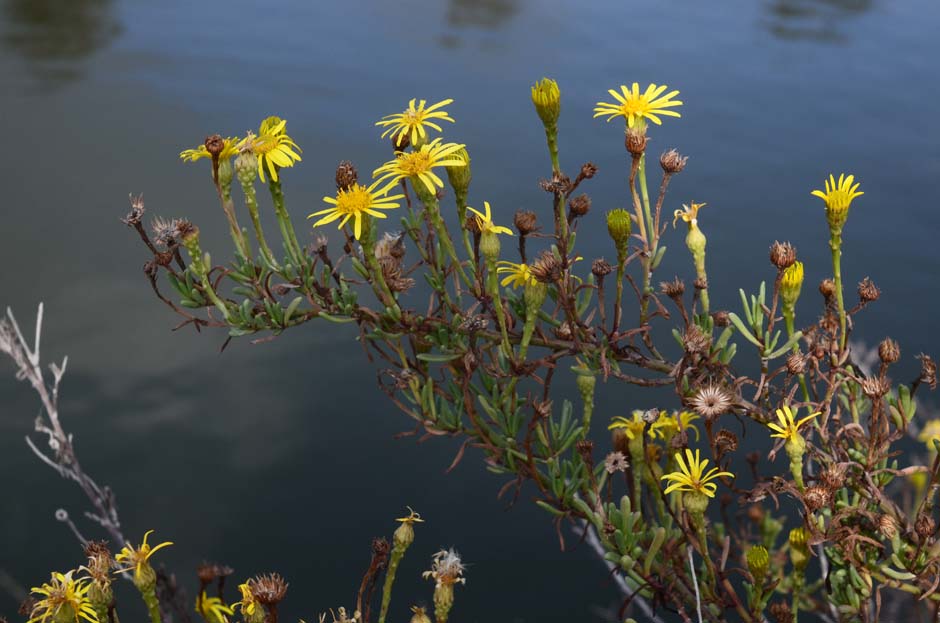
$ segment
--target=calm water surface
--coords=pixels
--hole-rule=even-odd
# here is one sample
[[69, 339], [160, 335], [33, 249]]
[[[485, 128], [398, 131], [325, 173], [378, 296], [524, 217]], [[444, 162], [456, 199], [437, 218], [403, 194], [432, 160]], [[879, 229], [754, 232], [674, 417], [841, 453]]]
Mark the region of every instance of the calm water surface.
[[[225, 231], [204, 168], [180, 165], [176, 153], [212, 132], [240, 134], [271, 113], [287, 117], [304, 162], [285, 174], [288, 200], [297, 221], [332, 190], [333, 167], [347, 157], [368, 171], [389, 156], [372, 123], [415, 97], [455, 100], [449, 138], [467, 143], [474, 158], [473, 204], [489, 199], [505, 221], [517, 207], [548, 208], [535, 182], [548, 169], [541, 128], [528, 100], [528, 85], [543, 74], [558, 78], [563, 88], [562, 161], [571, 170], [590, 158], [602, 169], [590, 187], [596, 212], [624, 204], [624, 160], [620, 128], [590, 118], [592, 106], [611, 86], [631, 81], [664, 83], [682, 90], [683, 117], [653, 131], [653, 152], [675, 146], [692, 156], [687, 171], [675, 180], [667, 209], [692, 200], [709, 202], [703, 213], [716, 306], [736, 306], [736, 288], [772, 278], [764, 253], [774, 238], [797, 243], [808, 272], [807, 301], [828, 264], [823, 209], [809, 194], [830, 170], [856, 172], [865, 190], [846, 229], [845, 269], [848, 284], [870, 275], [884, 290], [884, 301], [864, 313], [860, 336], [872, 343], [890, 333], [909, 355], [938, 350], [933, 305], [937, 305], [940, 159], [938, 5], [935, 0], [739, 0], [722, 3], [500, 0], [303, 2], [145, 2], [138, 0], [1, 0], [0, 5], [0, 177], [4, 223], [0, 231], [0, 303], [12, 305], [25, 325], [39, 301], [46, 302], [45, 357], [71, 357], [60, 407], [87, 470], [116, 490], [126, 533], [137, 536], [150, 528], [178, 544], [160, 556], [191, 585], [193, 567], [203, 558], [223, 560], [244, 574], [276, 569], [292, 582], [287, 621], [353, 602], [372, 536], [389, 534], [405, 503], [428, 517], [399, 577], [398, 620], [412, 595], [431, 596], [418, 577], [435, 548], [454, 545], [471, 565], [454, 614], [462, 621], [598, 621], [619, 604], [598, 562], [583, 548], [561, 553], [550, 521], [526, 502], [507, 512], [494, 495], [502, 483], [483, 470], [476, 452], [445, 476], [457, 444], [391, 439], [410, 424], [385, 404], [349, 329], [310, 325], [262, 347], [239, 341], [219, 356], [220, 334], [170, 333], [176, 319], [154, 300], [140, 270], [146, 255], [120, 222], [129, 192], [144, 192], [150, 213], [193, 218], [218, 259], [227, 247]], [[64, 506], [77, 518], [85, 506], [73, 487], [36, 462], [23, 442], [36, 414], [35, 396], [0, 363], [0, 468], [4, 486], [0, 528], [0, 614], [15, 614], [17, 588], [42, 581], [48, 569], [74, 566], [81, 552], [53, 512]], [[649, 406], [650, 397], [612, 386], [598, 400], [603, 417]], [[594, 215], [579, 238], [584, 255], [612, 254], [598, 216]], [[671, 235], [662, 277], [691, 273], [680, 235]]]

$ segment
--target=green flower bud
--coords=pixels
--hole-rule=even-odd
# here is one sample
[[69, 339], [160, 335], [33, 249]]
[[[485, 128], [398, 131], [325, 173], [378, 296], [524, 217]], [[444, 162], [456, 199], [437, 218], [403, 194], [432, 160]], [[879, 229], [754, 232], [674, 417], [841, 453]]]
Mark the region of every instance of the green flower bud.
[[792, 310], [795, 306], [800, 294], [804, 278], [803, 264], [798, 260], [784, 270], [782, 275], [780, 287], [780, 293], [784, 307]]
[[576, 376], [576, 385], [581, 396], [584, 401], [593, 401], [593, 397], [596, 384], [596, 378], [591, 372], [586, 371], [584, 372], [579, 372]]
[[560, 90], [557, 83], [553, 80], [548, 78], [544, 78], [537, 82], [531, 89], [532, 100], [538, 114], [543, 123], [547, 127], [554, 127], [557, 123], [560, 113]]
[[698, 491], [686, 491], [683, 496], [683, 502], [686, 509], [693, 518], [702, 518], [707, 507], [710, 499], [706, 494]]
[[810, 553], [808, 543], [808, 534], [805, 528], [801, 526], [790, 531], [789, 535], [790, 553], [791, 561], [794, 567], [798, 571], [803, 571], [808, 564], [810, 557]]
[[539, 281], [527, 280], [524, 289], [524, 300], [527, 312], [531, 310], [534, 312], [541, 308], [546, 298], [548, 288], [546, 284]]
[[629, 212], [627, 210], [618, 208], [607, 212], [607, 225], [609, 234], [615, 244], [619, 255], [625, 255], [630, 236], [632, 232], [632, 224]]
[[754, 579], [757, 586], [762, 586], [769, 570], [769, 553], [767, 549], [760, 545], [750, 547], [746, 554], [747, 565], [750, 572]]
[[698, 226], [694, 223], [690, 223], [688, 233], [686, 237], [686, 244], [693, 257], [697, 264], [701, 257], [701, 261], [704, 262], [705, 251], [707, 243], [707, 239]]
[[414, 530], [410, 521], [403, 521], [393, 533], [393, 548], [403, 550], [408, 548], [414, 540]]
[[470, 157], [465, 147], [450, 155], [453, 159], [462, 159], [466, 164], [465, 166], [445, 166], [448, 179], [457, 196], [466, 195], [471, 181], [471, 176]]
[[480, 252], [485, 259], [489, 262], [494, 262], [498, 259], [500, 251], [500, 242], [496, 233], [492, 231], [487, 230], [482, 232], [479, 246]]
[[257, 177], [258, 163], [257, 156], [250, 152], [245, 152], [236, 157], [234, 168], [239, 181], [244, 186], [252, 185]]
[[230, 189], [233, 178], [234, 169], [230, 159], [219, 160], [218, 177], [219, 183], [223, 190]]

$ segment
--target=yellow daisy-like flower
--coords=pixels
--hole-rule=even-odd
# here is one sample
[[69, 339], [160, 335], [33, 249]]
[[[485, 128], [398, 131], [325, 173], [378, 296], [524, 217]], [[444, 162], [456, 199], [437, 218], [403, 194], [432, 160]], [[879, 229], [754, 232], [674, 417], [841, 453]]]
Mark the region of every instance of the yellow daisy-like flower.
[[483, 213], [473, 208], [468, 206], [468, 210], [474, 213], [479, 227], [482, 233], [490, 232], [496, 234], [507, 234], [512, 235], [512, 231], [508, 228], [504, 226], [498, 226], [493, 223], [491, 208], [489, 202], [484, 201], [484, 211]]
[[776, 431], [771, 437], [781, 438], [788, 441], [800, 437], [799, 428], [805, 423], [819, 416], [822, 412], [815, 412], [797, 421], [795, 419], [796, 411], [792, 410], [789, 406], [785, 406], [781, 409], [777, 409], [776, 414], [780, 424], [768, 423], [767, 425], [771, 430]]
[[265, 183], [265, 169], [266, 167], [273, 181], [278, 182], [278, 168], [292, 167], [295, 162], [302, 161], [297, 152], [303, 152], [292, 138], [286, 134], [286, 120], [273, 116], [264, 120], [261, 124], [257, 135], [250, 132], [238, 145], [238, 151], [249, 151], [258, 157], [258, 170], [261, 181]]
[[940, 440], [940, 419], [934, 419], [925, 423], [923, 428], [918, 435], [918, 440], [924, 443], [929, 451], [933, 451], [934, 449], [933, 440]]
[[441, 133], [442, 128], [429, 119], [438, 119], [443, 121], [454, 122], [447, 112], [439, 109], [452, 103], [454, 99], [446, 99], [430, 106], [426, 107], [426, 100], [421, 99], [415, 107], [416, 99], [411, 99], [407, 109], [401, 113], [389, 115], [376, 122], [375, 126], [384, 126], [388, 128], [382, 133], [382, 138], [389, 136], [394, 139], [397, 146], [402, 145], [404, 138], [410, 134], [411, 144], [417, 144], [419, 135], [423, 138], [427, 136], [425, 126], [431, 127]]
[[673, 226], [675, 227], [679, 219], [691, 225], [697, 225], [697, 215], [699, 210], [708, 204], [704, 203], [696, 203], [693, 201], [690, 206], [683, 203], [683, 209], [677, 210], [674, 211], [674, 217]]
[[[205, 158], [211, 159], [211, 155], [204, 144], [192, 149], [188, 149], [181, 151], [179, 157], [186, 162], [194, 162], [200, 159]], [[240, 139], [236, 137], [230, 137], [223, 140], [224, 146], [219, 156], [220, 161], [226, 160], [236, 155], [239, 150]]]
[[410, 507], [405, 507], [409, 510], [409, 515], [405, 517], [397, 518], [396, 519], [397, 522], [408, 524], [412, 524], [418, 522], [424, 522], [419, 513], [415, 511]]
[[660, 115], [681, 117], [680, 113], [668, 109], [683, 105], [682, 101], [671, 99], [680, 93], [676, 89], [664, 95], [667, 88], [665, 85], [650, 84], [644, 92], [640, 92], [639, 84], [635, 82], [630, 90], [626, 85], [621, 85], [619, 94], [614, 88], [607, 90], [617, 103], [598, 102], [594, 110], [594, 117], [608, 116], [607, 122], [616, 117], [623, 116], [626, 120], [628, 127], [634, 127], [639, 120], [648, 119], [657, 125], [661, 125]]
[[854, 182], [854, 175], [846, 176], [844, 173], [839, 176], [838, 183], [831, 173], [829, 179], [825, 181], [825, 191], [819, 190], [812, 191], [811, 194], [824, 200], [828, 210], [839, 212], [847, 211], [852, 201], [859, 196], [863, 195], [863, 192], [858, 192], [860, 183]]
[[673, 482], [665, 490], [666, 494], [675, 491], [692, 491], [702, 493], [710, 497], [714, 497], [717, 490], [717, 485], [711, 481], [723, 476], [733, 477], [733, 473], [721, 471], [716, 466], [705, 472], [709, 459], [700, 460], [700, 452], [697, 448], [694, 455], [690, 449], [686, 449], [685, 452], [688, 465], [680, 453], [675, 453], [674, 458], [680, 470], [661, 476], [661, 480], [668, 480]]
[[623, 429], [628, 438], [632, 440], [642, 435], [646, 424], [642, 417], [643, 412], [639, 410], [634, 410], [630, 419], [622, 416], [614, 416], [612, 423], [608, 426], [608, 430]]
[[335, 197], [324, 196], [323, 200], [333, 206], [310, 214], [308, 218], [323, 216], [312, 225], [315, 227], [342, 219], [337, 228], [342, 228], [350, 219], [354, 218], [354, 235], [356, 239], [360, 238], [362, 230], [362, 223], [364, 215], [380, 218], [386, 218], [385, 214], [379, 211], [400, 207], [394, 200], [404, 198], [402, 194], [386, 196], [390, 186], [376, 190], [381, 181], [376, 181], [368, 187], [360, 184], [355, 184], [346, 189], [339, 189]]
[[510, 285], [515, 289], [519, 287], [523, 287], [528, 284], [534, 285], [538, 282], [533, 275], [528, 265], [522, 263], [518, 264], [505, 260], [497, 261], [497, 273], [507, 275], [501, 280], [500, 285], [505, 287]]
[[234, 606], [239, 608], [243, 616], [248, 617], [254, 614], [260, 605], [251, 590], [250, 583], [246, 582], [239, 585], [237, 585], [242, 597]]
[[115, 573], [121, 573], [133, 570], [135, 574], [135, 578], [139, 578], [142, 570], [148, 563], [150, 557], [157, 551], [174, 543], [170, 542], [164, 542], [152, 547], [147, 542], [150, 534], [155, 530], [148, 530], [144, 536], [141, 545], [135, 548], [130, 545], [125, 545], [122, 549], [115, 557], [116, 562], [126, 566], [115, 571]]
[[228, 623], [228, 617], [234, 614], [233, 609], [223, 603], [219, 597], [211, 597], [207, 596], [206, 592], [202, 591], [196, 599], [195, 610], [201, 616], [209, 623]]
[[49, 621], [73, 620], [77, 623], [81, 618], [91, 623], [100, 623], [95, 610], [86, 595], [91, 585], [88, 578], [72, 578], [73, 570], [64, 574], [56, 572], [52, 572], [50, 582], [31, 588], [31, 592], [43, 597], [33, 605], [28, 623], [45, 623]]
[[698, 428], [691, 422], [701, 418], [698, 414], [687, 411], [683, 411], [678, 414], [678, 422], [675, 414], [670, 414], [665, 411], [661, 411], [656, 421], [652, 423], [648, 434], [652, 438], [666, 439], [671, 437], [681, 430], [685, 431], [690, 430], [694, 431], [696, 442], [701, 437]]
[[419, 150], [408, 152], [397, 152], [394, 160], [389, 161], [378, 168], [373, 172], [373, 177], [381, 174], [377, 181], [387, 181], [390, 187], [403, 178], [417, 178], [432, 195], [436, 193], [436, 188], [443, 188], [444, 183], [432, 170], [437, 167], [457, 167], [466, 166], [466, 161], [455, 153], [462, 149], [466, 145], [453, 143], [442, 143], [440, 137], [422, 146]]

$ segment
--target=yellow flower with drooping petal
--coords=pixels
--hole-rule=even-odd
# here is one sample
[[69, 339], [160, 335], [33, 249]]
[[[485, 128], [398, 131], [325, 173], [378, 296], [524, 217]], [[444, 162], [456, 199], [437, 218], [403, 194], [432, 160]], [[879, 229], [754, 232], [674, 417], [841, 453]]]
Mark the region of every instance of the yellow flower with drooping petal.
[[630, 89], [625, 85], [621, 85], [619, 94], [614, 88], [607, 90], [617, 103], [598, 102], [594, 110], [594, 117], [608, 116], [607, 122], [616, 117], [623, 116], [626, 120], [628, 127], [634, 127], [638, 121], [648, 119], [657, 125], [661, 125], [660, 115], [681, 117], [680, 113], [669, 109], [683, 105], [682, 101], [672, 99], [680, 92], [675, 90], [663, 95], [668, 88], [664, 85], [651, 84], [641, 94], [639, 84], [635, 82]]
[[238, 585], [238, 588], [241, 594], [241, 600], [234, 605], [234, 607], [238, 607], [244, 617], [249, 617], [255, 613], [257, 609], [261, 607], [259, 603], [254, 595], [248, 582]]
[[409, 515], [401, 518], [396, 518], [396, 521], [405, 524], [411, 524], [419, 522], [424, 522], [419, 513], [415, 511], [410, 507], [405, 507], [409, 510]]
[[788, 405], [775, 411], [780, 425], [771, 422], [766, 425], [772, 430], [776, 432], [770, 436], [790, 441], [800, 436], [799, 429], [805, 423], [819, 416], [822, 412], [815, 412], [797, 421], [794, 418], [799, 409], [793, 410]]
[[394, 114], [385, 116], [374, 125], [388, 127], [381, 136], [385, 138], [389, 136], [395, 140], [395, 145], [401, 146], [405, 137], [410, 135], [411, 145], [418, 144], [418, 137], [426, 138], [425, 125], [440, 132], [443, 128], [429, 120], [436, 119], [453, 123], [454, 121], [446, 111], [440, 109], [452, 103], [454, 99], [446, 99], [426, 107], [426, 100], [421, 99], [416, 107], [416, 99], [411, 99], [407, 109], [401, 113]]
[[670, 414], [665, 411], [661, 411], [656, 421], [651, 424], [650, 429], [648, 433], [651, 438], [667, 439], [671, 437], [681, 430], [685, 431], [690, 430], [694, 432], [696, 441], [701, 437], [698, 428], [691, 422], [701, 418], [698, 414], [687, 411], [683, 411], [677, 414]]
[[141, 572], [145, 567], [145, 565], [149, 566], [149, 558], [157, 551], [174, 543], [170, 542], [164, 542], [152, 547], [147, 542], [150, 534], [155, 530], [148, 530], [144, 536], [141, 545], [136, 548], [129, 544], [124, 546], [121, 550], [115, 557], [116, 562], [126, 566], [115, 571], [115, 573], [121, 573], [133, 570], [136, 578], [139, 578]]
[[292, 167], [295, 162], [302, 161], [297, 152], [303, 152], [290, 136], [286, 132], [286, 120], [273, 116], [264, 120], [261, 124], [257, 136], [251, 132], [238, 144], [238, 151], [250, 151], [258, 158], [258, 170], [261, 181], [265, 183], [265, 169], [266, 167], [273, 181], [278, 182], [278, 168]]
[[219, 597], [209, 597], [203, 589], [196, 600], [195, 611], [204, 618], [207, 623], [228, 623], [228, 617], [234, 614], [233, 609], [223, 603]]
[[507, 275], [500, 281], [500, 285], [505, 287], [511, 285], [513, 289], [520, 287], [524, 287], [528, 284], [534, 285], [538, 282], [533, 275], [528, 265], [523, 263], [519, 264], [503, 260], [497, 262], [497, 273]]
[[435, 194], [437, 188], [443, 188], [444, 182], [434, 173], [433, 169], [439, 167], [459, 167], [468, 165], [464, 159], [455, 154], [466, 146], [454, 143], [442, 143], [440, 137], [422, 146], [417, 150], [409, 152], [397, 152], [395, 159], [387, 162], [373, 172], [373, 178], [381, 174], [377, 181], [387, 181], [389, 188], [403, 178], [418, 179], [430, 194]]
[[929, 451], [934, 451], [933, 440], [940, 440], [940, 419], [933, 419], [926, 422], [923, 428], [918, 435], [917, 439], [925, 444]]
[[72, 578], [74, 571], [70, 571], [64, 574], [56, 572], [52, 573], [50, 582], [32, 588], [31, 592], [43, 597], [33, 605], [28, 623], [42, 623], [68, 620], [78, 622], [81, 618], [91, 623], [104, 623], [99, 621], [96, 611], [88, 598], [87, 593], [91, 585], [89, 578]]
[[646, 423], [643, 419], [643, 411], [634, 410], [630, 419], [622, 416], [614, 416], [612, 423], [608, 426], [608, 430], [623, 429], [628, 439], [632, 440], [642, 436]]
[[342, 228], [350, 219], [354, 219], [354, 235], [357, 240], [361, 237], [363, 217], [370, 216], [381, 218], [386, 218], [385, 214], [379, 211], [393, 209], [400, 206], [395, 201], [404, 197], [402, 194], [387, 196], [390, 185], [378, 190], [380, 181], [374, 181], [369, 187], [356, 183], [346, 189], [339, 189], [335, 197], [326, 196], [322, 199], [333, 206], [310, 214], [308, 218], [323, 216], [312, 225], [315, 227], [342, 219], [337, 228]]
[[508, 228], [504, 226], [498, 226], [493, 223], [491, 208], [489, 202], [484, 201], [484, 213], [468, 206], [467, 209], [474, 213], [481, 233], [506, 234], [512, 235], [512, 231]]
[[675, 227], [679, 219], [680, 219], [689, 224], [691, 227], [697, 225], [697, 215], [699, 210], [708, 204], [704, 203], [696, 203], [693, 201], [690, 206], [683, 203], [683, 209], [677, 210], [674, 211], [674, 217], [673, 226]]
[[723, 476], [734, 477], [733, 473], [721, 471], [716, 466], [705, 472], [709, 459], [700, 459], [700, 452], [697, 448], [694, 454], [688, 447], [685, 451], [687, 463], [679, 452], [674, 455], [675, 460], [680, 470], [661, 476], [661, 480], [673, 481], [665, 490], [666, 494], [676, 491], [691, 491], [705, 494], [709, 497], [714, 497], [717, 490], [717, 485], [711, 481]]
[[[211, 155], [204, 144], [192, 149], [188, 149], [181, 151], [179, 157], [186, 162], [194, 162], [200, 159], [205, 158], [211, 159]], [[220, 161], [226, 160], [236, 155], [239, 151], [238, 146], [241, 139], [233, 137], [223, 139], [224, 146], [219, 156]]]

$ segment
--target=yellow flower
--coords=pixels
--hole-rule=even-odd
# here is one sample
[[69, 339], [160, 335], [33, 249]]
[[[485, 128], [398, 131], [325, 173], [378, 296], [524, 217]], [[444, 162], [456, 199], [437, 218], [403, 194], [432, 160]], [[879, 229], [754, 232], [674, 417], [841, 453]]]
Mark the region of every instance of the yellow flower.
[[934, 449], [933, 440], [940, 440], [940, 419], [934, 419], [927, 422], [921, 431], [918, 436], [918, 440], [925, 443], [928, 450], [933, 451]]
[[785, 406], [781, 409], [777, 409], [776, 414], [780, 424], [768, 423], [767, 426], [777, 432], [770, 437], [781, 438], [790, 441], [800, 436], [799, 429], [804, 423], [820, 415], [822, 412], [815, 412], [797, 421], [795, 419], [795, 411], [788, 406]]
[[242, 597], [241, 600], [234, 605], [239, 608], [243, 616], [252, 616], [260, 606], [254, 595], [248, 582], [237, 585]]
[[707, 204], [705, 203], [696, 203], [693, 201], [690, 206], [683, 204], [683, 209], [674, 211], [674, 217], [673, 226], [675, 227], [679, 219], [691, 225], [697, 225], [697, 215], [699, 210]]
[[466, 166], [466, 161], [455, 154], [466, 145], [453, 143], [442, 143], [439, 137], [424, 145], [417, 151], [396, 153], [395, 159], [384, 164], [373, 172], [373, 178], [380, 173], [379, 181], [388, 180], [389, 188], [403, 178], [418, 178], [432, 196], [436, 192], [436, 187], [443, 188], [444, 183], [432, 170], [436, 167], [453, 167]]
[[453, 123], [454, 121], [445, 110], [437, 110], [452, 103], [454, 99], [446, 99], [425, 108], [426, 100], [420, 100], [416, 108], [415, 103], [417, 99], [411, 99], [407, 109], [401, 113], [389, 115], [376, 122], [375, 126], [388, 126], [382, 135], [383, 139], [389, 136], [394, 139], [397, 146], [401, 146], [404, 138], [410, 134], [411, 145], [417, 144], [419, 135], [423, 138], [427, 137], [424, 125], [441, 132], [442, 128], [428, 119], [438, 119]]
[[513, 289], [521, 286], [523, 287], [527, 284], [535, 285], [537, 281], [528, 266], [523, 263], [518, 264], [508, 261], [503, 260], [497, 262], [497, 274], [507, 274], [500, 283], [501, 286], [507, 286], [512, 285]]
[[157, 551], [174, 543], [170, 542], [164, 542], [152, 547], [147, 542], [149, 535], [155, 531], [151, 530], [145, 533], [143, 540], [140, 546], [135, 548], [130, 545], [125, 545], [122, 549], [114, 558], [117, 562], [127, 566], [121, 569], [116, 570], [115, 573], [122, 573], [127, 571], [134, 570], [135, 578], [139, 577], [144, 566], [148, 564], [149, 558]]
[[662, 476], [660, 480], [669, 480], [673, 482], [665, 490], [666, 494], [675, 491], [692, 491], [702, 493], [710, 497], [714, 497], [718, 486], [710, 481], [723, 476], [733, 477], [732, 473], [721, 471], [715, 466], [706, 473], [705, 469], [710, 460], [700, 460], [700, 450], [695, 451], [694, 456], [690, 449], [685, 450], [688, 466], [679, 452], [673, 455], [680, 470]]
[[693, 412], [683, 411], [678, 414], [678, 422], [675, 414], [669, 414], [665, 411], [661, 411], [656, 421], [652, 423], [648, 434], [652, 438], [666, 439], [671, 437], [681, 430], [685, 431], [690, 429], [694, 432], [696, 441], [700, 439], [700, 434], [698, 430], [691, 422], [701, 417]]
[[337, 227], [342, 228], [350, 218], [354, 218], [354, 233], [356, 240], [361, 237], [363, 215], [373, 216], [379, 218], [386, 218], [385, 214], [379, 211], [397, 208], [399, 204], [393, 201], [403, 198], [403, 194], [385, 196], [391, 186], [376, 190], [381, 180], [372, 183], [369, 187], [359, 184], [354, 184], [347, 189], [339, 189], [335, 197], [323, 197], [324, 201], [334, 206], [308, 215], [308, 218], [323, 216], [312, 225], [315, 227], [342, 219]]
[[618, 116], [622, 116], [626, 119], [628, 127], [634, 127], [639, 120], [648, 119], [661, 126], [659, 115], [682, 117], [679, 113], [668, 108], [681, 106], [683, 102], [671, 99], [680, 93], [676, 90], [672, 91], [665, 95], [661, 95], [668, 88], [664, 85], [650, 84], [644, 93], [640, 92], [638, 83], [633, 83], [632, 90], [621, 84], [621, 94], [612, 88], [608, 91], [617, 103], [598, 102], [595, 111], [594, 117], [608, 116], [607, 122]]
[[646, 423], [642, 418], [643, 412], [639, 410], [635, 410], [632, 414], [632, 419], [621, 416], [614, 417], [612, 423], [608, 426], [608, 430], [620, 429], [624, 429], [626, 436], [631, 440], [635, 439], [642, 436]]
[[410, 507], [405, 507], [409, 510], [409, 515], [405, 517], [397, 518], [396, 517], [396, 521], [402, 523], [406, 524], [410, 524], [418, 522], [424, 522], [419, 513], [415, 511]]
[[90, 587], [89, 578], [72, 578], [73, 570], [64, 574], [56, 572], [52, 572], [50, 582], [43, 584], [39, 587], [32, 588], [30, 592], [44, 596], [33, 605], [28, 623], [45, 623], [49, 621], [73, 620], [77, 623], [80, 618], [92, 623], [99, 623], [98, 616], [86, 594]]
[[512, 235], [512, 231], [508, 228], [503, 226], [498, 226], [493, 223], [491, 209], [489, 202], [484, 201], [485, 214], [473, 208], [468, 206], [468, 209], [476, 215], [478, 225], [482, 233], [507, 234]]
[[812, 191], [811, 194], [824, 200], [827, 210], [837, 213], [842, 213], [847, 211], [852, 201], [855, 198], [865, 193], [856, 191], [860, 185], [859, 183], [854, 183], [854, 175], [846, 176], [843, 172], [836, 183], [834, 175], [830, 174], [829, 179], [825, 181], [825, 191], [817, 190]]
[[203, 590], [197, 598], [195, 608], [197, 613], [201, 615], [208, 623], [228, 623], [228, 616], [232, 616], [234, 612], [232, 608], [224, 604], [220, 598], [207, 596], [206, 592]]
[[261, 181], [265, 182], [264, 170], [267, 168], [273, 181], [278, 182], [278, 168], [291, 167], [302, 158], [297, 153], [302, 151], [285, 130], [287, 121], [275, 116], [264, 119], [259, 128], [259, 133], [255, 136], [251, 131], [238, 145], [238, 151], [248, 151], [254, 154], [258, 160], [258, 170]]
[[[186, 162], [194, 162], [202, 158], [207, 158], [211, 159], [211, 155], [204, 144], [192, 149], [188, 149], [181, 151], [179, 157]], [[238, 146], [240, 139], [236, 137], [224, 138], [224, 146], [219, 156], [220, 161], [226, 160], [232, 157], [238, 153]]]

